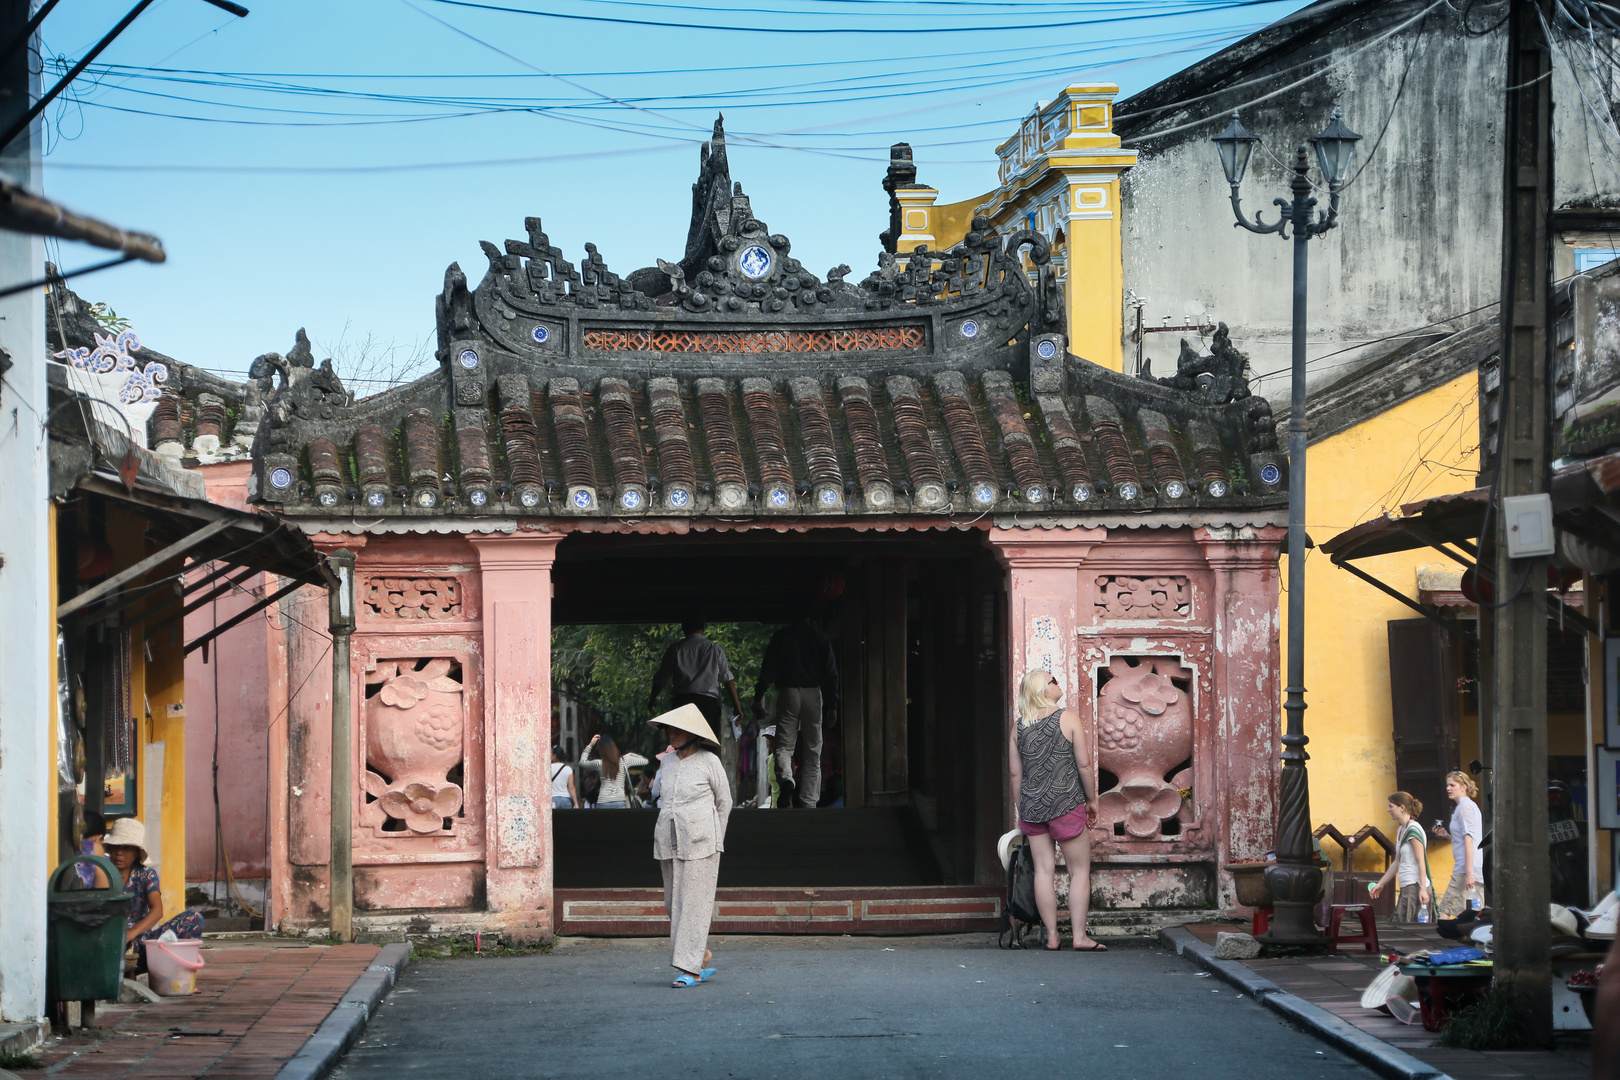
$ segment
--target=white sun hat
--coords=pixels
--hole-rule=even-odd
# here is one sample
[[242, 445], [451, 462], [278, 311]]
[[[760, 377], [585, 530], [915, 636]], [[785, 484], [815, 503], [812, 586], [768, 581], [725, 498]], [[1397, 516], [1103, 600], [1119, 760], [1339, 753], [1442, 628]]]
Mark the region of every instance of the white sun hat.
[[997, 845], [999, 858], [1004, 872], [1010, 865], [1013, 843], [1022, 835], [1019, 829], [1014, 829], [1002, 836]]
[[689, 733], [719, 749], [720, 742], [700, 710], [695, 704], [687, 703], [678, 708], [662, 714], [649, 721], [650, 724]]

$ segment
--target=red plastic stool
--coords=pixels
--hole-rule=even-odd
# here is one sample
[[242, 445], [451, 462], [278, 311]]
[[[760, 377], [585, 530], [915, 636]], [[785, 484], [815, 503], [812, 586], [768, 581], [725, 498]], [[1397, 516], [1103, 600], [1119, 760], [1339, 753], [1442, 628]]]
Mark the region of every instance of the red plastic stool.
[[[1370, 905], [1332, 905], [1328, 930], [1329, 953], [1337, 953], [1339, 945], [1362, 944], [1368, 953], [1377, 953], [1379, 948], [1375, 917]], [[1342, 934], [1342, 920], [1347, 913], [1354, 913], [1359, 919], [1361, 934]]]
[[1252, 935], [1258, 937], [1266, 932], [1269, 928], [1269, 923], [1274, 911], [1273, 907], [1255, 907], [1252, 923]]

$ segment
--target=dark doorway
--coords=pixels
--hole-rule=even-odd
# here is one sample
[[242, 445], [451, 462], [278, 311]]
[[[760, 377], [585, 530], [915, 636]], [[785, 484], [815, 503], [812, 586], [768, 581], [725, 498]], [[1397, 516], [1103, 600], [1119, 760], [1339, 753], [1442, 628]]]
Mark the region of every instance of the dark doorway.
[[[839, 661], [842, 702], [837, 724], [824, 737], [822, 806], [814, 810], [735, 810], [720, 875], [722, 886], [857, 886], [992, 883], [1000, 877], [995, 855], [1004, 780], [1003, 572], [973, 532], [955, 530], [875, 535], [833, 528], [796, 534], [664, 536], [578, 533], [558, 546], [553, 624], [678, 623], [694, 610], [712, 622], [784, 624], [804, 599], [813, 601]], [[584, 810], [553, 812], [556, 888], [658, 886], [660, 873], [651, 856], [652, 812]], [[735, 671], [745, 707], [751, 705], [758, 669]]]

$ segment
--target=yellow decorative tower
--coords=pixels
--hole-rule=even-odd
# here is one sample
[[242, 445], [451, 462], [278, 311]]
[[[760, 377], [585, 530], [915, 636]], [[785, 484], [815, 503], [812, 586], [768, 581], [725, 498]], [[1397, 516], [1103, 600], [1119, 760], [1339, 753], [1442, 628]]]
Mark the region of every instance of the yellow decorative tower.
[[1113, 103], [1119, 88], [1112, 83], [1073, 84], [1025, 117], [1017, 134], [998, 147], [999, 186], [979, 198], [937, 205], [938, 190], [915, 183], [916, 168], [908, 145], [895, 145], [885, 186], [891, 196], [891, 228], [883, 237], [888, 250], [905, 253], [925, 244], [932, 250], [943, 250], [963, 240], [975, 215], [986, 215], [998, 233], [1006, 235], [1025, 227], [1044, 235], [1052, 244], [1053, 264], [1065, 297], [1070, 352], [1113, 370], [1123, 370], [1123, 285], [1119, 177], [1138, 160], [1135, 151], [1123, 149], [1113, 129]]

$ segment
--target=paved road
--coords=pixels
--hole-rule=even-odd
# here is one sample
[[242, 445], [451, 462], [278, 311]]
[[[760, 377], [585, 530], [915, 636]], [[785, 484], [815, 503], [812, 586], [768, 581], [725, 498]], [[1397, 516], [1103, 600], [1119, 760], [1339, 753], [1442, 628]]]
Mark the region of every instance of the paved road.
[[1105, 956], [1000, 951], [983, 935], [944, 938], [724, 938], [710, 941], [721, 973], [707, 985], [672, 991], [665, 941], [568, 939], [548, 956], [417, 961], [335, 1074], [342, 1080], [388, 1080], [413, 1074], [441, 1078], [726, 1078], [754, 1080], [881, 1080], [885, 1078], [1234, 1080], [1361, 1080], [1375, 1075], [1155, 944], [1115, 944]]

